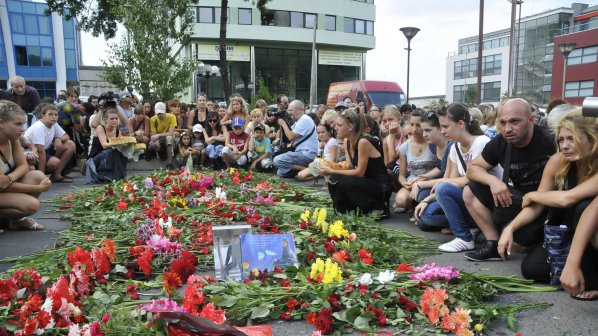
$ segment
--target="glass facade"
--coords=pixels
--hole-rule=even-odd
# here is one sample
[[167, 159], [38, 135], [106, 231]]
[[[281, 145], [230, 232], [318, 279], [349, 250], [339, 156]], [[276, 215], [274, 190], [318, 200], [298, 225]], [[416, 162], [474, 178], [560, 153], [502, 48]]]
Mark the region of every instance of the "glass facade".
[[[52, 24], [50, 17], [44, 15], [44, 11], [48, 7], [42, 3], [25, 2], [8, 0], [7, 3], [12, 39], [14, 47], [15, 62], [15, 66], [17, 74], [26, 78], [51, 79], [56, 78]], [[71, 31], [74, 31], [74, 24], [70, 21]], [[75, 69], [75, 80], [76, 78], [76, 67]]]
[[571, 14], [563, 13], [558, 13], [522, 22], [520, 27], [514, 28], [520, 31], [519, 48], [519, 53], [517, 59], [516, 77], [515, 88], [516, 95], [529, 101], [540, 105], [547, 103], [550, 98], [550, 91], [546, 89], [551, 85], [552, 71], [552, 57], [546, 57], [553, 54], [553, 41], [558, 29], [563, 26], [571, 20]]
[[[483, 42], [483, 50], [487, 50], [501, 47], [509, 45], [509, 37], [500, 37], [498, 38], [491, 39]], [[477, 52], [477, 43], [470, 43], [464, 44], [459, 46], [459, 54], [470, 53]]]
[[276, 49], [274, 48], [261, 48], [255, 47], [255, 57], [256, 73], [261, 76], [271, 93], [280, 93], [285, 92], [291, 97], [302, 98], [309, 97], [309, 86], [311, 74], [311, 50]]
[[63, 25], [64, 42], [65, 54], [66, 70], [67, 74], [67, 80], [78, 80], [78, 70], [76, 47], [76, 39], [75, 28], [72, 20], [65, 20], [64, 17], [62, 21]]
[[5, 50], [2, 27], [0, 24], [0, 78], [8, 78], [8, 70], [7, 66]]
[[[454, 62], [454, 79], [473, 78], [477, 76], [477, 58], [473, 58], [471, 59], [467, 59]], [[496, 54], [482, 57], [482, 70], [483, 76], [494, 75], [500, 75], [502, 68], [502, 54]]]

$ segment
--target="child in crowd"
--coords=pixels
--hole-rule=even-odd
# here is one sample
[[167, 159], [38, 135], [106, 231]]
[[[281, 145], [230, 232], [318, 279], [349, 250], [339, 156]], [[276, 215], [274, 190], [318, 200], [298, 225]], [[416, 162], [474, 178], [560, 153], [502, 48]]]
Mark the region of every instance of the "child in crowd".
[[181, 135], [178, 147], [178, 153], [176, 157], [176, 162], [179, 167], [184, 167], [189, 159], [190, 158], [195, 161], [196, 158], [192, 156], [194, 154], [193, 139], [193, 135], [189, 132], [185, 132]]
[[257, 124], [254, 128], [251, 136], [250, 136], [248, 157], [251, 164], [251, 170], [255, 170], [259, 167], [262, 170], [269, 170], [272, 166], [271, 152], [272, 152], [270, 139], [266, 137], [266, 133], [265, 126], [261, 124]]
[[253, 133], [255, 126], [260, 125], [264, 128], [266, 134], [270, 134], [270, 127], [265, 124], [264, 121], [264, 115], [262, 109], [258, 108], [255, 109], [250, 112], [250, 117], [251, 121], [246, 125], [245, 132], [251, 135]]
[[[230, 169], [232, 165], [237, 165], [241, 167], [247, 164], [248, 160], [247, 159], [248, 143], [249, 135], [243, 129], [244, 122], [242, 118], [238, 117], [233, 118], [231, 123], [233, 130], [226, 135], [225, 146], [222, 150], [222, 157], [226, 165], [226, 169]], [[231, 158], [233, 161], [231, 164]]]
[[206, 146], [205, 153], [210, 159], [213, 163], [215, 171], [216, 170], [220, 169], [221, 165], [220, 166], [222, 155], [222, 151], [224, 146], [225, 136], [225, 132], [226, 128], [220, 124], [220, 120], [217, 112], [209, 112], [207, 116], [207, 127], [204, 131], [204, 137]]
[[[327, 124], [322, 124], [317, 126], [316, 133], [317, 131], [318, 138], [320, 145], [320, 152], [318, 156], [324, 160], [332, 163], [336, 163], [338, 158], [338, 143], [336, 139], [333, 135], [333, 131], [331, 127]], [[298, 174], [299, 179], [307, 179], [314, 176], [315, 169], [311, 168], [310, 167], [313, 166], [313, 161], [309, 167], [302, 170]]]

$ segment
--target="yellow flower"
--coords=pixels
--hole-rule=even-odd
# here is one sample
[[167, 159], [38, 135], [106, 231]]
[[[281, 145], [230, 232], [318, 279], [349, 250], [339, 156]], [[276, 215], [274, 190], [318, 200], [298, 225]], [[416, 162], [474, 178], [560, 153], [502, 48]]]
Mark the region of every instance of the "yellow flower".
[[474, 328], [477, 331], [482, 331], [484, 327], [483, 324], [479, 324], [479, 323], [475, 325]]
[[235, 169], [234, 168], [230, 168], [229, 173], [231, 175], [233, 175], [235, 171]]
[[307, 222], [309, 221], [310, 211], [309, 209], [306, 209], [302, 215], [301, 214], [300, 218], [303, 222]]
[[335, 236], [341, 239], [349, 236], [348, 232], [345, 228], [343, 222], [339, 220], [335, 222], [329, 227], [328, 236], [328, 237], [332, 237]]
[[326, 221], [327, 212], [325, 208], [321, 208], [318, 214], [317, 223], [322, 223]]
[[328, 258], [326, 261], [325, 266], [324, 276], [322, 282], [324, 283], [328, 283], [342, 281], [342, 278], [341, 271], [337, 263]]
[[311, 269], [310, 276], [312, 279], [317, 280], [320, 274], [324, 273], [325, 271], [325, 263], [319, 258], [317, 258], [315, 262], [311, 265]]
[[313, 213], [312, 216], [312, 220], [316, 221], [318, 217], [320, 209], [318, 208], [316, 208]]

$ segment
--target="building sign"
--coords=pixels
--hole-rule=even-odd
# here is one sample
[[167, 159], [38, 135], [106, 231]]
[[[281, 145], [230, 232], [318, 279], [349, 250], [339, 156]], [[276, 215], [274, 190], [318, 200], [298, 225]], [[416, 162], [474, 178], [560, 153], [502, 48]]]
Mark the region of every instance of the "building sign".
[[326, 65], [331, 65], [350, 66], [361, 67], [363, 60], [362, 53], [356, 52], [329, 51], [329, 50], [319, 50], [319, 64]]
[[[227, 46], [227, 60], [232, 61], [243, 61], [250, 62], [250, 46]], [[220, 46], [218, 45], [204, 45], [198, 44], [197, 47], [198, 58], [201, 60], [219, 60], [220, 58], [219, 54]]]

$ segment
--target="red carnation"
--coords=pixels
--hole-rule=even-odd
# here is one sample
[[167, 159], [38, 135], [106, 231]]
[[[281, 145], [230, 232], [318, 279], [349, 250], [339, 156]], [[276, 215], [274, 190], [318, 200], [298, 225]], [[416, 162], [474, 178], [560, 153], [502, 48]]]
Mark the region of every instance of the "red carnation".
[[116, 253], [116, 247], [115, 242], [109, 239], [105, 239], [102, 243], [101, 245], [102, 245], [101, 249], [106, 255], [109, 258], [110, 262], [114, 262]]
[[102, 251], [104, 250], [95, 249], [92, 251], [93, 261], [95, 262], [96, 270], [94, 274], [96, 279], [100, 280], [105, 280], [104, 275], [110, 273], [111, 267], [110, 262], [107, 255]]
[[117, 205], [116, 209], [122, 211], [127, 209], [128, 208], [128, 204], [124, 198], [122, 197], [121, 196], [120, 200]]
[[164, 272], [163, 290], [168, 293], [169, 297], [172, 297], [174, 293], [173, 294], [173, 289], [177, 289], [182, 286], [182, 282], [181, 279], [177, 273], [169, 272]]
[[417, 304], [415, 302], [411, 301], [410, 301], [406, 303], [406, 309], [409, 311], [413, 311], [417, 310]]
[[396, 270], [398, 272], [408, 272], [413, 270], [413, 266], [409, 266], [406, 262], [404, 262], [399, 265], [398, 266]]
[[151, 272], [151, 263], [153, 259], [153, 251], [149, 249], [147, 249], [136, 258], [137, 261], [140, 269], [142, 270], [145, 276], [149, 276]]
[[78, 264], [85, 267], [85, 271], [89, 274], [94, 274], [94, 268], [91, 254], [87, 251], [78, 246], [77, 246], [73, 252], [68, 252], [67, 255], [71, 267], [75, 267]]
[[179, 258], [172, 261], [171, 266], [171, 271], [178, 274], [183, 283], [186, 283], [189, 276], [195, 273], [195, 266], [197, 265], [198, 261], [197, 257], [187, 250], [184, 250]]
[[34, 292], [38, 290], [42, 283], [42, 278], [40, 274], [36, 270], [32, 269], [27, 270], [19, 269], [13, 273], [12, 278], [19, 289], [20, 288], [26, 288], [29, 292]]
[[315, 327], [323, 334], [330, 334], [334, 331], [332, 313], [331, 311], [325, 308], [323, 308], [318, 316], [315, 321]]
[[369, 252], [365, 249], [363, 248], [358, 251], [358, 255], [362, 262], [367, 265], [371, 265], [373, 264], [373, 260], [372, 253]]

